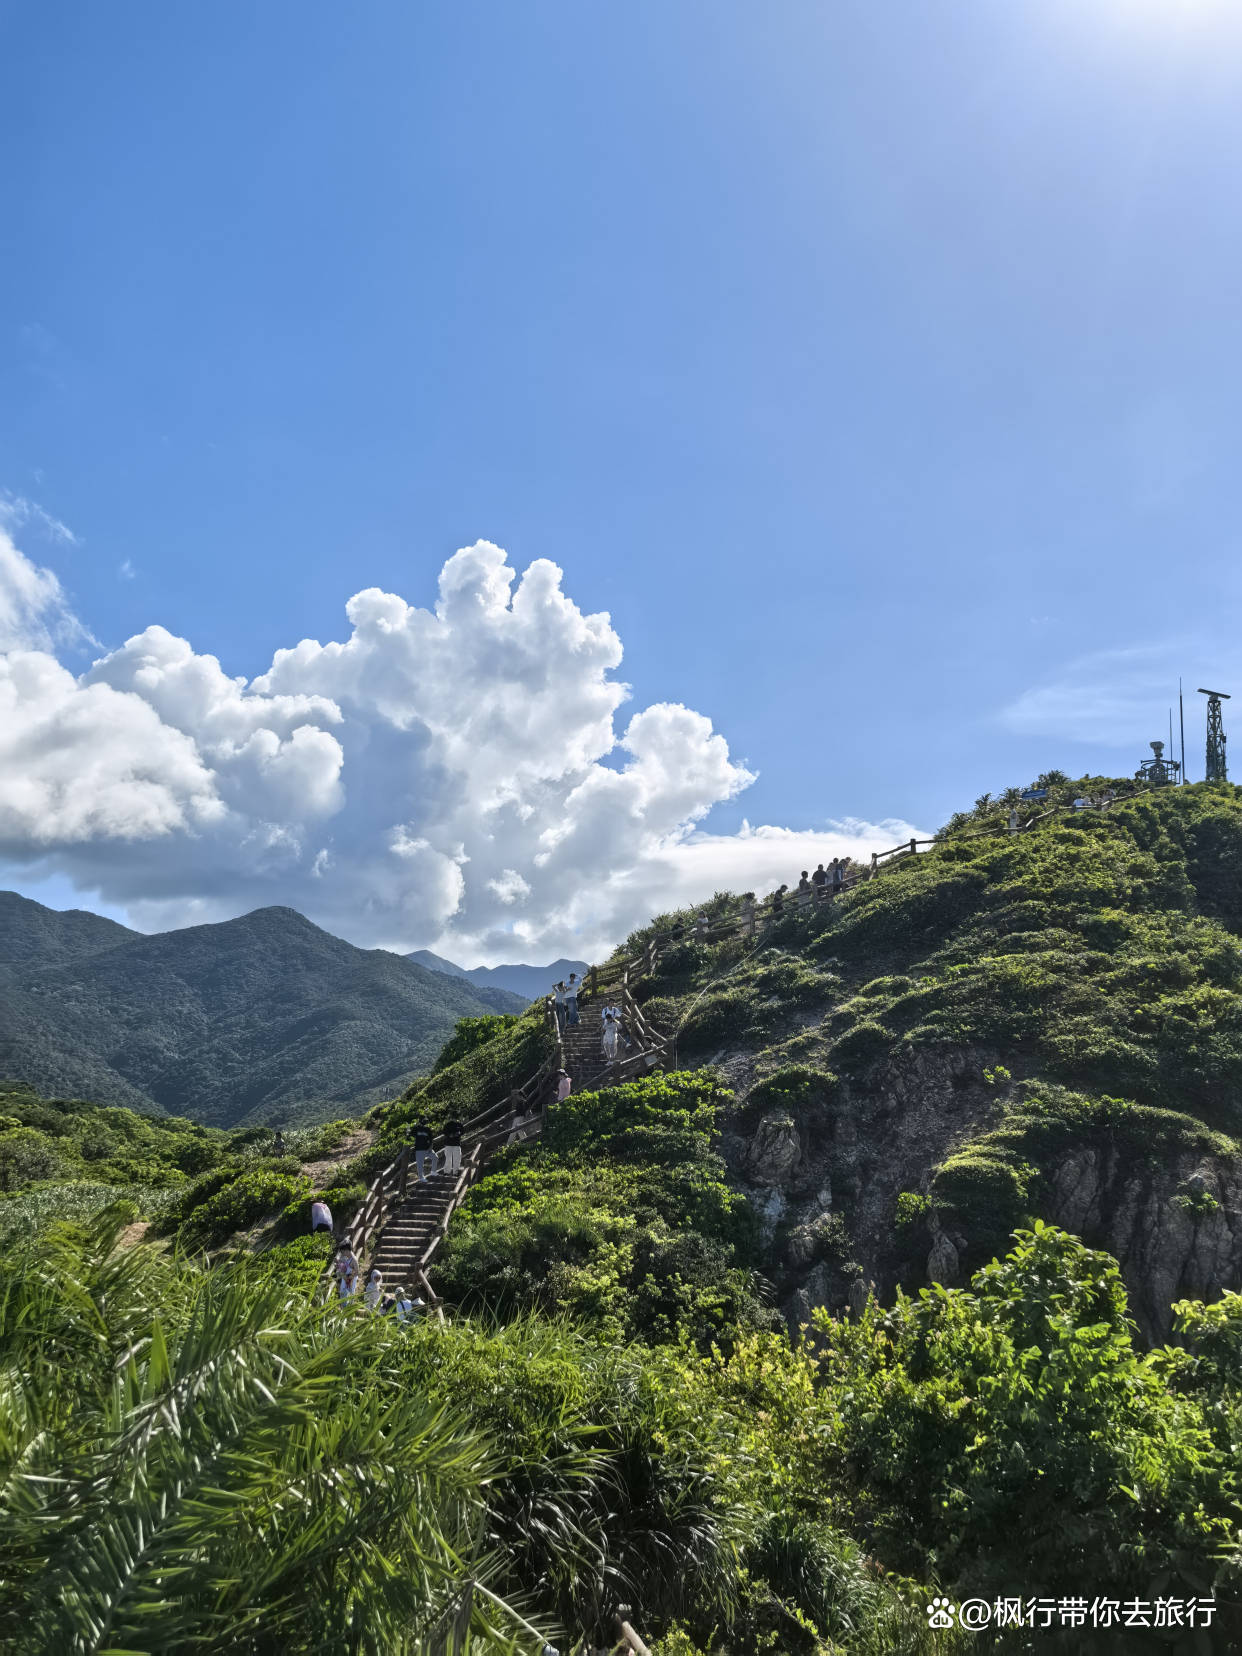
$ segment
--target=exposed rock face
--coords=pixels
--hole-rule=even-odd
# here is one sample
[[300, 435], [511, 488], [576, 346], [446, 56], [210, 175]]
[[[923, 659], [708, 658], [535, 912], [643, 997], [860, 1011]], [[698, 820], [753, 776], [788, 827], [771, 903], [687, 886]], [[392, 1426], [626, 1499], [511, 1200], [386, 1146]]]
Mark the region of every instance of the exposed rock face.
[[928, 1257], [926, 1270], [929, 1282], [950, 1286], [958, 1285], [960, 1278], [960, 1265], [958, 1248], [937, 1222], [933, 1227], [933, 1244]]
[[746, 1152], [746, 1169], [752, 1182], [763, 1186], [782, 1187], [788, 1184], [790, 1176], [801, 1160], [802, 1148], [796, 1123], [786, 1111], [779, 1111], [766, 1116], [760, 1122]]
[[[791, 1321], [804, 1321], [815, 1304], [844, 1312], [854, 1284], [873, 1280], [881, 1299], [890, 1298], [898, 1280], [962, 1284], [979, 1261], [970, 1238], [932, 1218], [922, 1256], [902, 1259], [893, 1228], [900, 1193], [928, 1191], [933, 1171], [953, 1152], [996, 1125], [1004, 1110], [996, 1092], [982, 1078], [997, 1056], [981, 1049], [905, 1049], [864, 1083], [841, 1081], [828, 1107], [765, 1114], [751, 1133], [725, 1133], [724, 1150], [739, 1185], [752, 1196], [773, 1252], [769, 1263]], [[1175, 1299], [1210, 1298], [1242, 1285], [1242, 1165], [1195, 1152], [1159, 1164], [1126, 1162], [1118, 1154], [1081, 1145], [1069, 1149], [1045, 1170], [1039, 1214], [1118, 1258], [1130, 1296], [1132, 1313], [1149, 1339], [1167, 1337]], [[828, 1214], [839, 1214], [846, 1253], [825, 1258], [823, 1222]], [[754, 1071], [737, 1064], [730, 1077], [742, 1111]], [[775, 1252], [776, 1229], [788, 1227], [780, 1254]]]
[[1114, 1154], [1085, 1147], [1073, 1150], [1058, 1162], [1052, 1175], [1051, 1219], [1092, 1245], [1105, 1248], [1119, 1259], [1136, 1319], [1150, 1336], [1161, 1339], [1170, 1331], [1172, 1303], [1181, 1298], [1212, 1298], [1242, 1283], [1242, 1168], [1234, 1162], [1187, 1154], [1158, 1169], [1134, 1170]]

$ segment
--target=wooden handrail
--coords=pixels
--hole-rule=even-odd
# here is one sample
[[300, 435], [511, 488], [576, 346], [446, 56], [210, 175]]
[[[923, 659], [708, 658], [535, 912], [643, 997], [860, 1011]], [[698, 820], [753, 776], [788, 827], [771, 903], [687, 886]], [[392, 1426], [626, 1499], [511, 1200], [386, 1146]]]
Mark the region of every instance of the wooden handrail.
[[616, 1648], [616, 1652], [632, 1652], [636, 1656], [653, 1656], [649, 1648], [631, 1625], [628, 1616], [632, 1613], [628, 1605], [623, 1605], [618, 1608], [617, 1617], [617, 1625], [621, 1641]]

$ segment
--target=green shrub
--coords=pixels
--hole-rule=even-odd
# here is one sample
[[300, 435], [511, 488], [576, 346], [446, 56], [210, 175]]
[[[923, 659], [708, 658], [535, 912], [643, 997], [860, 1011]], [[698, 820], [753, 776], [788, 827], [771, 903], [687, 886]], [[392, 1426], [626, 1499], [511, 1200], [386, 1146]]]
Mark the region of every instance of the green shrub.
[[31, 1127], [21, 1126], [0, 1135], [0, 1191], [11, 1192], [33, 1182], [54, 1179], [61, 1167], [63, 1159], [56, 1142], [45, 1133]]
[[975, 1274], [970, 1290], [931, 1289], [886, 1311], [872, 1304], [857, 1323], [818, 1317], [826, 1395], [836, 1398], [838, 1481], [865, 1533], [892, 1568], [926, 1570], [931, 1561], [962, 1595], [1004, 1592], [1013, 1580], [1035, 1595], [1078, 1591], [1085, 1560], [1113, 1593], [1141, 1592], [1157, 1577], [1183, 1592], [1237, 1521], [1237, 1465], [1215, 1445], [1205, 1412], [1173, 1394], [1166, 1382], [1167, 1358], [1139, 1354], [1116, 1261], [1040, 1224], [1019, 1234], [1009, 1255]]
[[509, 1091], [526, 1080], [554, 1050], [554, 1037], [542, 1007], [538, 1006], [514, 1020], [503, 1019], [504, 1028], [424, 1081], [415, 1083], [400, 1099], [386, 1110], [380, 1123], [381, 1142], [390, 1148], [402, 1142], [409, 1126], [421, 1118], [436, 1128], [455, 1115], [464, 1120], [503, 1100]]
[[858, 1075], [886, 1056], [893, 1045], [893, 1037], [881, 1024], [864, 1020], [845, 1030], [833, 1043], [831, 1054], [834, 1064], [847, 1073]]
[[235, 1232], [248, 1228], [261, 1220], [283, 1212], [309, 1192], [311, 1182], [303, 1175], [277, 1171], [261, 1164], [254, 1164], [224, 1184], [210, 1196], [192, 1207], [180, 1224], [178, 1234], [183, 1245], [196, 1248], [217, 1246]]
[[437, 1262], [441, 1290], [464, 1308], [509, 1317], [529, 1309], [570, 1314], [602, 1336], [664, 1342], [731, 1343], [740, 1327], [766, 1326], [774, 1319], [766, 1304], [767, 1290], [751, 1269], [757, 1229], [747, 1202], [729, 1190], [715, 1142], [717, 1107], [728, 1099], [710, 1075], [680, 1072], [592, 1093], [573, 1094], [550, 1116], [542, 1144], [505, 1151], [496, 1158], [452, 1225]]
[[452, 1035], [442, 1049], [433, 1067], [433, 1074], [438, 1074], [462, 1058], [514, 1027], [518, 1021], [517, 1015], [486, 1014], [480, 1016], [457, 1019]]

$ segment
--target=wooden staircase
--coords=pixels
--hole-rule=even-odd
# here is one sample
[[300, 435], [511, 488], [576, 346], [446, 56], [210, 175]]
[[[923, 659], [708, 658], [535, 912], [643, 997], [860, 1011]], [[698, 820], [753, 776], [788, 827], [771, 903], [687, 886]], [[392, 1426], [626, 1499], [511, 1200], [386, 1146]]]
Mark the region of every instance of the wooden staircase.
[[[631, 1079], [668, 1060], [673, 1041], [650, 1028], [631, 992], [631, 980], [654, 971], [659, 949], [654, 940], [640, 959], [622, 965], [618, 984], [602, 988], [593, 969], [583, 993], [579, 1024], [557, 1030], [554, 1053], [520, 1086], [464, 1124], [466, 1149], [460, 1174], [438, 1173], [425, 1186], [419, 1182], [408, 1147], [376, 1176], [346, 1239], [359, 1259], [381, 1270], [387, 1286], [402, 1285], [435, 1298], [426, 1273], [452, 1218], [494, 1150], [514, 1137], [529, 1139], [539, 1136], [554, 1091], [556, 1070], [563, 1066], [571, 1077], [574, 1093]], [[623, 1011], [623, 1033], [615, 1062], [606, 1062], [602, 1048], [601, 1004], [618, 1004]], [[333, 1291], [330, 1264], [325, 1276], [326, 1292]], [[555, 1027], [556, 1019], [549, 1006], [549, 1026]]]
[[[601, 999], [587, 1002], [581, 1009], [579, 1024], [565, 1027], [561, 1035], [562, 1060], [564, 1069], [570, 1074], [574, 1093], [590, 1090], [594, 1080], [607, 1067], [602, 1052], [602, 1024], [597, 1007], [605, 1002]], [[619, 1048], [619, 1056], [625, 1056], [624, 1041]]]
[[371, 1263], [381, 1270], [386, 1284], [417, 1287], [425, 1256], [434, 1237], [445, 1229], [453, 1204], [458, 1175], [441, 1171], [430, 1178], [425, 1187], [411, 1170], [407, 1183], [408, 1194], [384, 1224]]

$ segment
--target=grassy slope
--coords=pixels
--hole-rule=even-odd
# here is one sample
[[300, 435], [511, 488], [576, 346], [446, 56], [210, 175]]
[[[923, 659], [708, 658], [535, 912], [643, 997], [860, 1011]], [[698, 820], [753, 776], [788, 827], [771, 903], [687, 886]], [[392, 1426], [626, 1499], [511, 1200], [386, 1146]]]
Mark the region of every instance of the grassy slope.
[[[1201, 786], [1146, 794], [1105, 813], [1055, 815], [1018, 837], [973, 832], [1003, 820], [991, 804], [956, 820], [941, 846], [863, 885], [827, 912], [789, 920], [753, 954], [735, 939], [715, 947], [683, 942], [665, 956], [660, 977], [643, 985], [650, 1014], [670, 1027], [685, 1019], [678, 1046], [681, 1064], [746, 1057], [760, 1083], [742, 1129], [775, 1100], [816, 1090], [829, 1112], [846, 1085], [856, 1098], [883, 1090], [885, 1078], [919, 1055], [990, 1054], [975, 1067], [994, 1090], [988, 1127], [927, 1173], [924, 1183], [947, 1220], [958, 1219], [989, 1252], [1046, 1199], [1043, 1177], [1055, 1156], [1094, 1147], [1147, 1166], [1181, 1152], [1237, 1157], [1242, 1109], [1242, 793], [1230, 786]], [[650, 929], [629, 940], [627, 950], [644, 943]], [[1081, 781], [1060, 790], [1073, 798]]]
[[[265, 1129], [220, 1130], [179, 1117], [142, 1115], [120, 1106], [101, 1106], [77, 1099], [45, 1099], [27, 1087], [0, 1087], [0, 1239], [38, 1231], [51, 1220], [87, 1218], [120, 1199], [131, 1205], [134, 1218], [152, 1221], [155, 1230], [190, 1248], [217, 1247], [260, 1221], [276, 1221], [272, 1235], [292, 1238], [305, 1235], [312, 1182], [302, 1171], [347, 1138], [355, 1124], [343, 1119], [286, 1134], [287, 1155], [274, 1156], [272, 1135]], [[342, 1218], [362, 1197], [364, 1186], [348, 1164], [329, 1164], [319, 1181]]]

